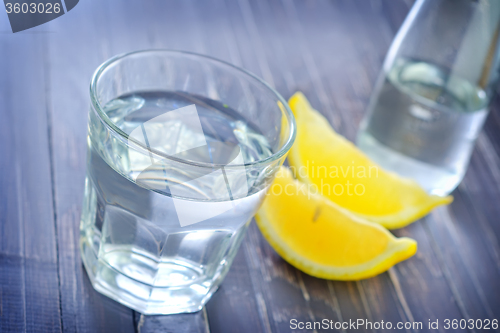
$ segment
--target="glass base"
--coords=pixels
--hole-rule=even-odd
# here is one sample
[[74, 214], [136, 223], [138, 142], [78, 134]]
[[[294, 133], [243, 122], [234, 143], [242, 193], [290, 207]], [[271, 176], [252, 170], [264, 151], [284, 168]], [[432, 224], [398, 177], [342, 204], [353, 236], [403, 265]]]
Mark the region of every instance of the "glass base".
[[[184, 262], [166, 262], [158, 263], [150, 258], [145, 253], [125, 251], [116, 251], [106, 254], [105, 260], [99, 259], [92, 247], [82, 237], [81, 246], [82, 259], [88, 275], [95, 290], [132, 309], [146, 315], [160, 315], [196, 312], [202, 309], [211, 296], [217, 289], [223, 277], [220, 271], [213, 280], [208, 281], [203, 279], [202, 272], [196, 267]], [[134, 275], [141, 276], [147, 275], [153, 266], [156, 272], [152, 285], [141, 282], [133, 278]], [[163, 283], [156, 277], [168, 276], [170, 281]], [[125, 275], [116, 269], [118, 267], [129, 274]], [[175, 281], [175, 287], [171, 286], [173, 277]]]

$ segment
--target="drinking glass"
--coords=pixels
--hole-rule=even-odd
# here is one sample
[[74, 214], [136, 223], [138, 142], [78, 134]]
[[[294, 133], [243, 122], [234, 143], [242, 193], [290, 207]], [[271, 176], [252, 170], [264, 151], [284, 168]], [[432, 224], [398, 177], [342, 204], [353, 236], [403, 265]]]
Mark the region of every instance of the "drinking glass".
[[387, 169], [416, 180], [425, 189], [432, 194], [445, 195], [452, 191], [461, 181], [466, 171], [475, 142], [488, 113], [488, 107], [498, 84], [500, 1], [495, 0], [417, 0], [396, 36], [387, 54], [381, 74], [373, 92], [366, 116], [361, 124], [357, 142], [358, 146], [375, 161]]
[[209, 57], [186, 52], [162, 50], [149, 50], [120, 55], [105, 62], [95, 72], [90, 86], [91, 108], [89, 113], [87, 171], [80, 231], [80, 243], [83, 262], [94, 288], [103, 294], [143, 314], [168, 314], [198, 311], [208, 301], [227, 273], [250, 222], [294, 140], [296, 127], [293, 116], [285, 100], [264, 82], [250, 73], [224, 62]]

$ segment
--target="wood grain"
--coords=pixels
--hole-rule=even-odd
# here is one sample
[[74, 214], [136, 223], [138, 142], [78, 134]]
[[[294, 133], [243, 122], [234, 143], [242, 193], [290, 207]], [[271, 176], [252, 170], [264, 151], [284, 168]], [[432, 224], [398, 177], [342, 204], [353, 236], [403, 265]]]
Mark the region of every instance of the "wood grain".
[[[50, 35], [47, 48], [48, 68], [51, 73], [46, 83], [50, 100], [49, 110], [51, 117], [50, 135], [52, 143], [52, 163], [54, 171], [54, 190], [56, 202], [56, 221], [57, 225], [60, 268], [59, 273], [61, 288], [61, 319], [65, 332], [134, 332], [133, 311], [103, 296], [94, 290], [82, 264], [79, 246], [79, 227], [86, 166], [86, 154], [87, 118], [90, 100], [88, 90], [91, 75], [98, 65], [112, 55], [103, 42], [110, 36], [101, 32], [109, 30], [109, 25], [107, 8], [99, 3], [81, 2], [71, 13], [51, 22], [49, 27], [59, 32]], [[93, 37], [97, 35], [101, 35], [101, 40]]]
[[186, 50], [210, 55], [250, 70], [268, 82], [286, 98], [300, 89], [338, 132], [353, 140], [390, 43], [413, 2], [400, 0], [341, 0], [327, 1], [275, 0], [223, 0], [193, 1], [150, 0], [144, 2], [128, 0], [82, 1], [67, 15], [23, 33], [11, 34], [6, 21], [0, 21], [0, 204], [0, 332], [290, 332], [290, 321], [357, 320], [402, 322], [422, 321], [426, 333], [428, 320], [497, 318], [500, 314], [500, 205], [500, 98], [495, 101], [463, 182], [455, 193], [455, 203], [393, 233], [417, 239], [419, 246], [417, 255], [374, 278], [356, 282], [327, 281], [309, 276], [295, 269], [278, 256], [262, 237], [256, 225], [252, 223], [228, 276], [202, 312], [191, 314], [164, 316], [143, 316], [95, 292], [82, 266], [78, 247], [80, 215], [86, 162], [86, 126], [89, 103], [88, 88], [90, 77], [100, 63], [115, 54], [144, 48], [165, 48]]
[[[49, 127], [47, 120], [47, 99], [45, 87], [45, 78], [47, 74], [43, 68], [44, 56], [33, 59], [32, 54], [43, 54], [46, 38], [30, 34], [21, 34], [17, 36], [3, 36], [0, 40], [1, 59], [0, 66], [0, 169], [0, 332], [34, 331], [61, 332], [59, 283], [58, 276], [58, 256], [54, 218], [52, 188], [51, 184], [52, 178], [47, 131]], [[5, 23], [1, 22], [0, 29], [8, 29]]]

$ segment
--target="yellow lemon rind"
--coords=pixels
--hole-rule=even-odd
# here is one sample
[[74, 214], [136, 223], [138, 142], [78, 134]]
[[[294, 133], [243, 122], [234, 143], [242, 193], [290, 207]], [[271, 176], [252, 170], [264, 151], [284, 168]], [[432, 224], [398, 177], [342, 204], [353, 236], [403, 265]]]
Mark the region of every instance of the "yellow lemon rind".
[[[424, 205], [417, 206], [413, 206], [406, 205], [404, 209], [395, 214], [387, 215], [379, 215], [381, 216], [363, 214], [346, 209], [353, 214], [369, 221], [379, 224], [384, 227], [391, 230], [402, 228], [423, 217], [430, 213], [435, 208], [442, 205], [447, 205], [453, 201], [453, 196], [449, 196], [443, 197], [435, 195], [430, 195]], [[288, 160], [291, 165], [296, 166], [300, 168], [302, 164], [298, 161], [301, 159], [297, 157], [299, 153], [292, 148], [288, 155]], [[308, 184], [312, 184], [308, 178], [309, 177], [301, 177], [297, 172], [297, 178], [301, 181]], [[410, 181], [412, 180], [402, 178], [403, 181]], [[395, 178], [400, 176], [394, 174]]]
[[[366, 279], [377, 275], [386, 271], [396, 264], [413, 256], [417, 250], [417, 244], [415, 240], [406, 237], [396, 238], [386, 230], [385, 231], [391, 239], [386, 250], [380, 255], [371, 260], [364, 263], [351, 266], [342, 266], [344, 267], [331, 266], [315, 263], [296, 252], [277, 234], [269, 220], [265, 211], [259, 211], [255, 218], [260, 230], [264, 237], [278, 254], [286, 261], [298, 269], [312, 276], [325, 279], [348, 281]], [[379, 225], [372, 224], [374, 227]]]
[[[417, 220], [426, 215], [437, 206], [449, 204], [453, 201], [453, 197], [449, 196], [443, 197], [435, 195], [427, 195], [425, 202], [414, 206], [401, 202], [403, 206], [402, 210], [396, 213], [381, 215], [364, 214], [350, 210], [351, 213], [368, 220], [379, 224], [389, 229], [396, 229], [401, 228]], [[317, 117], [327, 122], [325, 118], [312, 108], [306, 98], [301, 92], [296, 92], [290, 99], [289, 104], [299, 123], [301, 117], [306, 121], [310, 119], [316, 121], [312, 118]], [[288, 158], [290, 165], [295, 167], [299, 170], [304, 167], [300, 154], [300, 140], [298, 140], [291, 149], [289, 153]], [[394, 173], [384, 170], [389, 177], [402, 184], [408, 187], [420, 187], [414, 180], [401, 177]], [[354, 145], [343, 137], [336, 133], [332, 130], [333, 134], [343, 143], [352, 146], [352, 149], [357, 149]], [[305, 183], [312, 184], [308, 177], [304, 177], [301, 173], [297, 173], [297, 178]], [[314, 117], [309, 113], [315, 111]]]
[[423, 217], [430, 213], [433, 209], [437, 207], [442, 205], [446, 205], [452, 202], [453, 198], [452, 196], [442, 197], [436, 195], [432, 195], [428, 201], [425, 206], [413, 207], [407, 207], [402, 211], [396, 214], [383, 216], [366, 215], [358, 213], [353, 213], [372, 222], [377, 223], [388, 229], [392, 230], [402, 228]]
[[[255, 216], [259, 228], [266, 239], [277, 252], [289, 263], [308, 274], [325, 279], [346, 280], [357, 280], [372, 277], [385, 271], [397, 263], [414, 255], [417, 249], [417, 244], [414, 240], [404, 237], [398, 239], [380, 225], [364, 220], [360, 218], [318, 194], [307, 192], [307, 198], [302, 190], [295, 193], [303, 193], [303, 195], [283, 193], [277, 194], [270, 193], [274, 198], [268, 198]], [[309, 205], [325, 207], [321, 209], [332, 222], [325, 221], [321, 223], [336, 223], [338, 218], [347, 218], [345, 223], [352, 223], [351, 227], [355, 225], [360, 228], [376, 229], [379, 233], [379, 237], [387, 238], [387, 246], [379, 253], [364, 262], [338, 265], [325, 263], [313, 258], [302, 252], [301, 247], [293, 247], [298, 238], [289, 235], [285, 238], [284, 234], [277, 231], [296, 216], [282, 216], [279, 208], [287, 204], [294, 205], [293, 208], [304, 209], [295, 205], [305, 204], [304, 208]], [[279, 184], [287, 188], [290, 183], [297, 190], [304, 189], [304, 184], [294, 179], [289, 168], [281, 167], [277, 174], [274, 184]], [[364, 242], [358, 246], [364, 246], [369, 249], [366, 245], [367, 239], [358, 239], [356, 229], [352, 229], [352, 242]], [[331, 247], [332, 256], [344, 255], [340, 253], [335, 253], [336, 249]], [[301, 223], [307, 224], [309, 220], [305, 220]], [[335, 242], [335, 235], [331, 235], [334, 242]], [[312, 247], [315, 243], [310, 243]], [[296, 231], [300, 233], [301, 229]]]

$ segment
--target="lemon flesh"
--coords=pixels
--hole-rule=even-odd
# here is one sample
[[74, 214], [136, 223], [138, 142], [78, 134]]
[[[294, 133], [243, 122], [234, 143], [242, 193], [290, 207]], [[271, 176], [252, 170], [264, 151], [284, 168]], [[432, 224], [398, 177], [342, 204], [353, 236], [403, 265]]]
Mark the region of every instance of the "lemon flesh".
[[395, 264], [412, 256], [417, 251], [417, 243], [412, 239], [403, 237], [398, 239], [380, 225], [366, 221], [346, 211], [320, 195], [308, 192], [307, 185], [294, 179], [289, 169], [281, 166], [262, 206], [255, 217], [261, 232], [274, 249], [289, 263], [310, 275], [326, 279], [343, 280], [357, 280], [371, 277], [383, 272]]
[[289, 154], [289, 162], [297, 178], [309, 184], [323, 195], [340, 206], [370, 221], [378, 223], [389, 229], [400, 228], [426, 215], [436, 206], [451, 203], [452, 196], [442, 197], [428, 194], [414, 181], [386, 171], [366, 157], [357, 147], [334, 131], [326, 119], [319, 113], [313, 109], [303, 94], [299, 92], [290, 98], [289, 104], [296, 118], [297, 124], [297, 139]]

